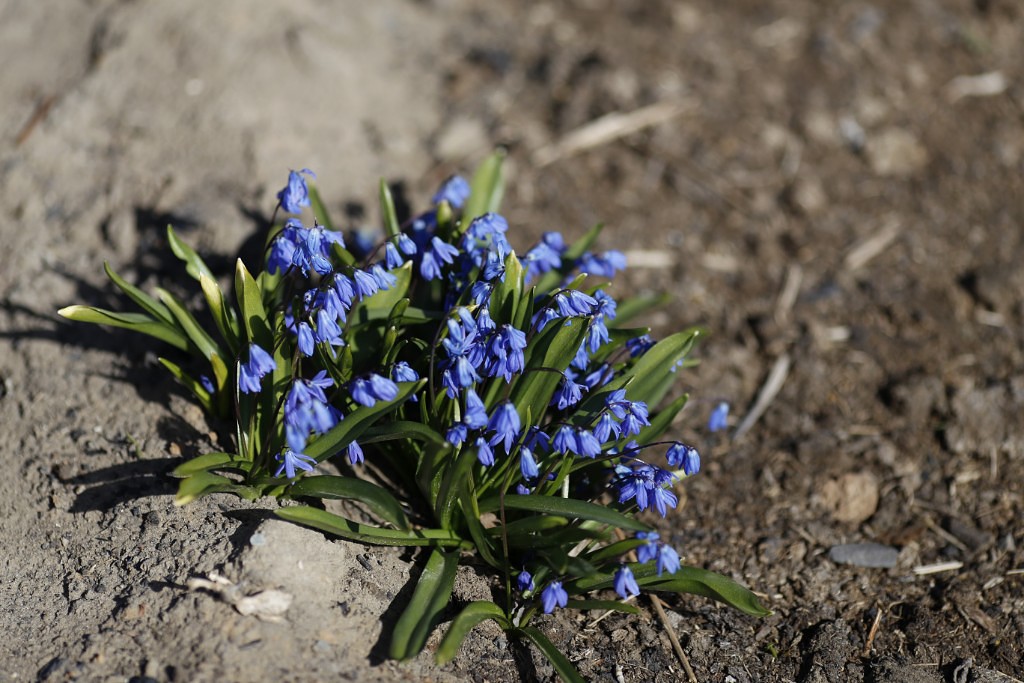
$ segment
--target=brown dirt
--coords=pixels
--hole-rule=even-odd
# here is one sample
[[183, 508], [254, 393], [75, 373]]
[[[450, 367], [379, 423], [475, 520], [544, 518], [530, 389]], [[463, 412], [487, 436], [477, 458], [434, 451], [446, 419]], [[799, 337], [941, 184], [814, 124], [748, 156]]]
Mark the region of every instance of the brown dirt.
[[[174, 271], [162, 255], [159, 230], [171, 219], [216, 262], [227, 263], [267, 210], [287, 167], [312, 166], [338, 213], [348, 201], [353, 224], [372, 221], [375, 176], [406, 182], [415, 205], [451, 170], [465, 170], [500, 143], [510, 151], [505, 213], [525, 244], [545, 229], [576, 235], [597, 221], [608, 224], [602, 246], [629, 249], [638, 264], [619, 285], [621, 292], [670, 290], [675, 301], [651, 319], [658, 333], [701, 323], [710, 333], [685, 384], [695, 397], [675, 431], [704, 452], [704, 470], [685, 485], [685, 507], [660, 524], [691, 563], [730, 575], [763, 594], [774, 615], [757, 621], [699, 598], [666, 598], [671, 621], [700, 681], [993, 681], [1024, 677], [1024, 587], [1024, 408], [1024, 9], [1010, 0], [891, 3], [577, 0], [557, 3], [381, 2], [353, 8], [283, 3], [257, 17], [237, 1], [179, 9], [139, 3], [95, 2], [57, 14], [25, 0], [3, 9], [4, 99], [0, 203], [6, 210], [0, 266], [0, 454], [10, 475], [0, 486], [3, 656], [9, 680], [239, 680], [407, 679], [510, 680], [552, 677], [551, 667], [490, 631], [479, 631], [457, 663], [438, 673], [425, 657], [410, 665], [379, 664], [380, 615], [414, 572], [414, 555], [335, 543], [270, 521], [225, 497], [174, 510], [164, 472], [180, 457], [211, 449], [207, 426], [148, 359], [145, 345], [125, 335], [55, 323], [53, 309], [75, 301], [111, 305], [98, 265], [105, 259], [148, 288]], [[682, 680], [664, 628], [652, 614], [641, 619], [558, 616], [541, 624], [591, 680]], [[288, 627], [258, 622], [182, 585], [189, 576], [215, 570], [255, 586], [285, 586], [297, 595]], [[574, 154], [554, 154], [558, 142], [601, 116], [677, 102], [678, 116]], [[785, 355], [791, 363], [780, 392], [746, 434], [735, 440], [708, 436], [702, 426], [716, 400], [732, 402], [734, 428], [748, 415], [774, 364]], [[899, 549], [896, 567], [875, 569], [836, 564], [830, 547], [872, 541]], [[302, 577], [264, 548], [319, 548]], [[996, 72], [1005, 80], [1002, 92], [962, 96], [963, 77]], [[487, 587], [468, 571], [458, 589], [467, 600]], [[944, 561], [960, 567], [918, 576], [913, 569]], [[47, 29], [47, 50], [29, 38]]]

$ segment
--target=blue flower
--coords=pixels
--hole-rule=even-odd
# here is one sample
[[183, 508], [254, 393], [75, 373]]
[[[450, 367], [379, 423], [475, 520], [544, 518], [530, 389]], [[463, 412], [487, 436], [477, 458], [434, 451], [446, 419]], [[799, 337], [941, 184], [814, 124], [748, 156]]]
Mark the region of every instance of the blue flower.
[[341, 412], [328, 404], [324, 389], [331, 387], [334, 383], [325, 371], [320, 371], [310, 380], [299, 378], [294, 381], [285, 399], [284, 412], [286, 441], [291, 449], [299, 452], [303, 450], [309, 433], [323, 434], [335, 426], [342, 418]]
[[488, 424], [488, 429], [495, 432], [490, 441], [492, 446], [503, 442], [506, 453], [511, 453], [512, 445], [518, 436], [521, 428], [521, 422], [515, 406], [509, 401], [505, 401], [496, 408]]
[[388, 269], [393, 269], [398, 268], [405, 262], [394, 244], [389, 242], [385, 246], [385, 262]]
[[598, 305], [597, 299], [581, 291], [570, 289], [566, 289], [561, 291], [554, 296], [553, 302], [559, 313], [562, 317], [585, 316], [589, 316], [593, 314]]
[[371, 296], [377, 292], [379, 288], [379, 283], [373, 276], [356, 268], [353, 272], [353, 277], [356, 291], [361, 298], [365, 298]]
[[335, 345], [343, 345], [342, 333], [342, 329], [326, 310], [323, 309], [318, 312], [316, 321], [317, 325], [314, 335], [315, 339], [319, 342]]
[[624, 599], [633, 596], [639, 595], [640, 591], [638, 584], [630, 568], [622, 564], [615, 574], [614, 581], [614, 590]]
[[325, 230], [322, 226], [317, 225], [308, 229], [302, 228], [298, 230], [296, 247], [292, 255], [292, 265], [299, 267], [307, 275], [310, 269], [321, 275], [328, 275], [333, 269], [330, 259], [332, 244], [344, 245], [341, 234], [335, 231]]
[[717, 404], [711, 413], [708, 424], [708, 430], [712, 432], [720, 431], [727, 428], [727, 423], [730, 407], [727, 402], [722, 401]]
[[584, 385], [578, 384], [564, 374], [559, 387], [552, 399], [551, 404], [553, 405], [557, 404], [558, 410], [563, 410], [578, 403], [582, 397], [582, 393], [586, 388]]
[[478, 437], [475, 442], [477, 450], [477, 458], [481, 465], [490, 466], [494, 464], [495, 458], [490, 445], [484, 437]]
[[399, 361], [393, 366], [391, 376], [395, 382], [409, 382], [416, 381], [420, 378], [418, 374], [406, 361]]
[[476, 429], [487, 427], [488, 419], [485, 406], [483, 402], [472, 388], [467, 388], [465, 392], [465, 411], [463, 420], [469, 428]]
[[446, 388], [446, 393], [449, 398], [455, 398], [461, 389], [470, 387], [481, 379], [469, 361], [465, 356], [459, 356], [454, 360], [453, 364], [442, 373], [442, 385]]
[[272, 356], [258, 345], [254, 343], [249, 343], [249, 362], [239, 365], [238, 378], [239, 389], [244, 393], [258, 393], [261, 389], [261, 380], [267, 374], [276, 369], [277, 365]]
[[278, 477], [284, 472], [289, 480], [296, 476], [296, 469], [307, 471], [312, 471], [318, 462], [311, 457], [302, 453], [293, 450], [289, 448], [286, 448], [276, 456], [282, 463], [273, 476]]
[[595, 438], [601, 443], [608, 442], [613, 434], [617, 440], [621, 429], [620, 426], [609, 412], [602, 412], [593, 430]]
[[296, 245], [300, 238], [300, 231], [303, 230], [301, 223], [295, 219], [288, 219], [285, 223], [283, 229], [272, 242], [271, 249], [267, 264], [268, 271], [273, 274], [283, 272], [292, 266]]
[[506, 382], [510, 382], [513, 376], [523, 371], [525, 364], [524, 351], [527, 345], [526, 334], [508, 324], [503, 324], [492, 336], [488, 349], [491, 359], [488, 375], [493, 376], [502, 376]]
[[584, 378], [584, 383], [588, 388], [592, 390], [608, 383], [614, 377], [614, 372], [609, 364], [604, 363]]
[[347, 456], [351, 465], [355, 465], [364, 462], [364, 454], [362, 448], [355, 440], [349, 443], [347, 450]]
[[590, 274], [609, 278], [614, 277], [616, 271], [625, 269], [626, 265], [626, 259], [623, 253], [615, 250], [610, 250], [600, 254], [586, 253], [579, 259], [578, 264], [580, 271]]
[[531, 574], [527, 570], [523, 569], [517, 576], [516, 583], [517, 581], [517, 587], [520, 592], [524, 593], [535, 590], [533, 578]]
[[298, 324], [297, 329], [297, 344], [300, 352], [304, 356], [309, 357], [313, 355], [314, 349], [314, 334], [312, 328], [307, 322], [303, 321]]
[[398, 242], [398, 247], [401, 252], [407, 256], [411, 256], [417, 253], [417, 248], [416, 244], [409, 236], [404, 233], [400, 233], [397, 238]]
[[467, 425], [463, 422], [456, 422], [446, 431], [445, 440], [453, 446], [458, 447], [466, 440], [468, 433]]
[[549, 614], [553, 612], [556, 606], [563, 608], [567, 607], [568, 597], [567, 591], [562, 586], [561, 581], [552, 581], [542, 590], [541, 599], [544, 613]]
[[671, 473], [641, 462], [638, 466], [631, 468], [620, 465], [616, 467], [616, 482], [619, 488], [619, 504], [625, 503], [634, 499], [638, 508], [641, 512], [653, 505], [662, 517], [666, 516], [668, 507], [675, 508], [678, 503], [678, 498], [668, 488], [674, 480]]
[[504, 235], [508, 229], [508, 224], [506, 219], [500, 215], [492, 212], [478, 217], [471, 222], [463, 238], [463, 245], [466, 251], [472, 255], [474, 264], [482, 267], [488, 254], [492, 253], [496, 255], [499, 262], [503, 264], [506, 258], [512, 251], [511, 246]]
[[691, 476], [700, 471], [700, 457], [698, 452], [695, 448], [679, 442], [675, 442], [669, 449], [667, 453], [668, 464], [673, 467], [681, 467], [687, 476]]
[[550, 437], [538, 426], [534, 425], [527, 430], [527, 434], [524, 440], [524, 445], [531, 450], [546, 453], [551, 451]]
[[359, 378], [355, 379], [350, 386], [350, 393], [353, 399], [362, 406], [371, 407], [378, 401], [390, 401], [396, 398], [399, 390], [395, 382], [380, 375], [370, 374], [367, 379]]
[[389, 290], [397, 284], [397, 277], [386, 271], [380, 264], [373, 264], [370, 269], [370, 274], [376, 282], [380, 290]]
[[303, 174], [308, 175], [315, 179], [316, 175], [307, 167], [299, 171], [290, 171], [287, 185], [276, 195], [284, 212], [296, 214], [301, 213], [302, 207], [310, 206], [310, 201], [307, 184]]
[[563, 425], [556, 431], [552, 442], [552, 446], [555, 452], [566, 454], [570, 453], [578, 454], [576, 437], [573, 428], [568, 425]]
[[211, 379], [206, 375], [200, 375], [199, 379], [202, 387], [210, 394], [215, 394], [216, 389]]
[[655, 344], [652, 338], [647, 333], [638, 337], [627, 340], [626, 345], [630, 353], [631, 357], [636, 357], [641, 356]]
[[446, 180], [440, 187], [434, 196], [432, 202], [434, 206], [439, 206], [444, 200], [455, 210], [461, 209], [466, 200], [469, 198], [471, 191], [470, 185], [465, 179], [458, 175], [453, 175]]
[[669, 573], [676, 573], [680, 567], [680, 558], [677, 552], [670, 546], [666, 544], [662, 544], [658, 549], [656, 565], [658, 577], [665, 571]]
[[422, 260], [420, 266], [420, 272], [422, 277], [427, 280], [433, 280], [441, 277], [441, 268], [442, 264], [451, 264], [455, 256], [458, 255], [458, 249], [444, 242], [439, 237], [435, 236], [431, 238], [428, 246], [422, 255]]
[[576, 445], [578, 454], [585, 457], [594, 458], [601, 454], [601, 444], [589, 430], [582, 429], [578, 429], [576, 433]]
[[532, 281], [537, 276], [558, 268], [562, 265], [561, 255], [566, 249], [562, 236], [556, 232], [549, 232], [544, 234], [541, 241], [527, 252], [522, 260], [526, 267], [526, 282]]
[[645, 563], [655, 558], [658, 552], [658, 543], [659, 535], [656, 531], [646, 532], [641, 531], [635, 534], [636, 539], [645, 540], [645, 544], [640, 546], [636, 550], [637, 558], [640, 563]]
[[520, 463], [521, 473], [524, 480], [531, 481], [535, 479], [539, 476], [539, 469], [531, 451], [524, 446], [520, 450]]
[[[353, 281], [341, 273], [336, 273], [332, 281], [332, 288], [344, 310], [350, 308], [355, 298], [355, 290]], [[337, 317], [344, 319], [342, 315], [338, 315]]]

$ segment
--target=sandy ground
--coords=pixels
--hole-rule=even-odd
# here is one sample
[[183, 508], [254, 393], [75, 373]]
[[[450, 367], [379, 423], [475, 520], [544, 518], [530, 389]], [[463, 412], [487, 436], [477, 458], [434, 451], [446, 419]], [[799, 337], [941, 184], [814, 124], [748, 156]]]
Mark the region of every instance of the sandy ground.
[[[154, 347], [130, 335], [57, 321], [55, 309], [71, 303], [123, 307], [101, 273], [104, 260], [142, 288], [183, 281], [162, 237], [170, 222], [222, 272], [269, 213], [289, 168], [312, 167], [333, 210], [353, 227], [375, 223], [374, 190], [378, 177], [405, 183], [410, 200], [421, 203], [448, 172], [468, 169], [498, 143], [510, 149], [507, 213], [524, 246], [545, 229], [577, 234], [599, 220], [610, 225], [602, 246], [630, 249], [636, 266], [621, 291], [670, 290], [676, 300], [651, 320], [659, 333], [699, 322], [712, 331], [700, 369], [684, 382], [697, 399], [675, 430], [705, 451], [705, 471], [686, 487], [686, 507], [661, 525], [692, 563], [726, 573], [760, 591], [776, 614], [762, 621], [743, 617], [701, 599], [671, 599], [668, 616], [701, 681], [1005, 681], [1024, 677], [1024, 357], [1024, 200], [1024, 15], [1017, 2], [933, 0], [898, 5], [787, 0], [730, 3], [649, 1], [482, 4], [467, 1], [289, 2], [181, 2], [9, 0], [0, 5], [0, 339], [0, 496], [0, 680], [89, 681], [547, 680], [552, 669], [495, 630], [479, 629], [455, 664], [439, 671], [424, 657], [403, 665], [383, 661], [387, 630], [417, 568], [415, 553], [359, 547], [268, 519], [267, 512], [218, 495], [177, 510], [167, 471], [184, 458], [217, 448], [217, 434], [155, 362]], [[592, 680], [680, 681], [681, 667], [657, 618], [586, 620], [563, 614], [541, 625]], [[277, 587], [295, 596], [284, 623], [262, 622], [185, 583], [216, 571], [250, 592]], [[709, 441], [700, 428], [714, 400], [734, 403], [734, 428], [753, 413], [773, 368], [786, 369], [779, 392], [741, 439]], [[880, 543], [899, 552], [896, 567], [875, 569], [836, 563], [829, 551], [855, 541]], [[459, 577], [457, 599], [486, 596], [487, 581], [467, 570]], [[953, 569], [914, 573], [946, 561]]]

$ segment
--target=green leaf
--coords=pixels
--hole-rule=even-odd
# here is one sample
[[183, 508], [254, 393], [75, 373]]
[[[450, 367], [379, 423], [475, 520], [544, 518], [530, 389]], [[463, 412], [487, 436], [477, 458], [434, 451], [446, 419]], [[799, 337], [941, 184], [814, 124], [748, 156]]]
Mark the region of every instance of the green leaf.
[[638, 580], [641, 586], [650, 590], [697, 594], [729, 605], [751, 616], [763, 617], [770, 615], [771, 611], [765, 608], [753, 592], [725, 576], [702, 569], [691, 567], [682, 567], [675, 574], [665, 575], [660, 579], [656, 576], [650, 579]]
[[597, 564], [605, 560], [620, 557], [624, 555], [628, 552], [646, 544], [646, 540], [633, 538], [620, 541], [600, 548], [586, 554], [586, 559], [592, 563]]
[[567, 608], [581, 610], [608, 610], [637, 615], [641, 614], [641, 610], [634, 605], [614, 600], [578, 600], [570, 599], [567, 603]]
[[215, 452], [193, 458], [178, 466], [171, 472], [171, 476], [178, 478], [184, 478], [198, 473], [216, 469], [238, 469], [244, 471], [249, 471], [252, 462], [242, 459], [238, 454]]
[[535, 644], [553, 666], [560, 677], [567, 683], [585, 683], [585, 681], [565, 655], [541, 632], [533, 627], [521, 627], [512, 632], [523, 635]]
[[164, 322], [156, 320], [148, 315], [139, 313], [120, 313], [88, 306], [72, 305], [59, 310], [58, 314], [68, 319], [77, 321], [108, 325], [127, 329], [157, 338], [183, 351], [188, 351], [190, 347], [188, 337], [179, 329]]
[[292, 498], [305, 496], [326, 499], [347, 499], [356, 500], [364, 504], [385, 521], [402, 530], [410, 529], [409, 523], [399, 501], [385, 489], [370, 482], [352, 477], [324, 475], [320, 476], [305, 476], [294, 483], [286, 490]]
[[204, 359], [208, 359], [214, 355], [225, 357], [224, 353], [217, 342], [207, 333], [179, 299], [165, 289], [158, 288], [156, 293], [175, 319], [177, 323]]
[[[768, 616], [771, 612], [763, 607], [756, 596], [751, 591], [728, 578], [716, 573], [693, 567], [682, 567], [673, 574], [664, 573], [659, 578], [655, 564], [650, 563], [644, 564], [629, 564], [639, 586], [649, 590], [696, 594], [722, 602], [753, 616]], [[576, 593], [609, 588], [613, 586], [614, 578], [611, 574], [597, 574], [573, 581], [566, 589]]]
[[169, 311], [163, 304], [136, 287], [130, 284], [122, 278], [110, 267], [108, 263], [104, 261], [104, 269], [109, 279], [136, 303], [154, 318], [169, 325], [174, 326], [175, 322]]
[[414, 440], [442, 446], [445, 442], [444, 438], [434, 430], [419, 422], [404, 420], [393, 420], [382, 424], [369, 427], [359, 438], [360, 443], [364, 444], [396, 440]]
[[670, 403], [670, 404], [649, 419], [650, 424], [642, 429], [636, 436], [637, 442], [642, 444], [654, 442], [660, 438], [663, 433], [667, 430], [675, 418], [687, 403], [689, 396], [688, 394], [684, 394]]
[[276, 509], [275, 514], [283, 519], [307, 526], [351, 540], [369, 544], [395, 546], [428, 546], [456, 548], [466, 546], [465, 542], [452, 531], [433, 529], [396, 530], [358, 523], [336, 514], [305, 505], [295, 505]]
[[503, 611], [495, 603], [484, 601], [475, 601], [466, 606], [453, 620], [435, 655], [435, 662], [439, 665], [443, 665], [453, 660], [466, 636], [478, 625], [487, 619], [491, 619], [498, 623], [503, 630], [508, 630], [511, 625]]
[[405, 401], [407, 397], [421, 388], [426, 380], [422, 379], [416, 382], [406, 382], [398, 383], [399, 391], [395, 399], [388, 401], [379, 401], [372, 407], [361, 406], [344, 417], [336, 426], [307, 445], [304, 453], [320, 461], [325, 460], [339, 452], [350, 443], [358, 438], [378, 419], [394, 410]]
[[181, 260], [186, 264], [186, 270], [189, 275], [198, 281], [202, 275], [204, 275], [214, 281], [215, 279], [213, 274], [199, 255], [189, 246], [178, 238], [171, 225], [167, 225], [167, 236], [172, 252]]
[[382, 218], [387, 237], [392, 238], [398, 235], [401, 231], [391, 191], [386, 181], [382, 178], [380, 181], [379, 192]]
[[174, 506], [182, 506], [198, 498], [212, 493], [230, 491], [238, 487], [236, 483], [226, 477], [204, 470], [185, 477], [181, 482], [174, 500]]
[[[547, 515], [531, 516], [510, 522], [504, 525], [504, 533], [511, 537], [531, 538], [539, 534], [549, 533], [553, 529], [559, 529], [566, 526], [569, 522], [569, 518]], [[501, 525], [486, 530], [489, 535], [500, 536], [503, 532]]]
[[593, 393], [581, 403], [578, 410], [584, 412], [600, 410], [609, 394], [628, 385], [627, 394], [632, 401], [645, 401], [651, 409], [655, 408], [678, 377], [673, 369], [678, 361], [682, 360], [691, 349], [702, 330], [695, 328], [691, 329], [671, 335], [657, 343], [618, 376], [599, 390]]
[[274, 340], [263, 303], [262, 294], [258, 285], [241, 260], [236, 261], [235, 284], [235, 291], [241, 313], [243, 325], [246, 332], [246, 339], [250, 342], [257, 344], [269, 352], [274, 348]]
[[672, 295], [668, 293], [662, 293], [656, 295], [631, 298], [621, 302], [617, 306], [615, 319], [609, 323], [609, 327], [620, 327], [631, 320], [642, 314], [651, 310], [665, 306], [672, 300]]
[[[631, 517], [601, 505], [574, 499], [545, 496], [517, 495], [505, 495], [504, 500], [504, 507], [508, 509], [528, 511], [570, 518], [591, 520], [625, 530], [640, 531], [648, 531], [649, 527]], [[498, 496], [491, 496], [480, 501], [480, 511], [484, 513], [497, 511], [502, 503]]]
[[504, 190], [504, 182], [502, 170], [502, 166], [505, 155], [500, 149], [487, 158], [477, 169], [470, 184], [471, 194], [463, 209], [459, 233], [465, 232], [472, 220], [489, 212], [497, 211], [500, 205]]
[[160, 357], [157, 359], [185, 388], [189, 390], [207, 412], [214, 412], [213, 397], [200, 382], [189, 375], [178, 365], [167, 359]]
[[449, 602], [454, 583], [459, 557], [459, 552], [443, 552], [435, 549], [431, 553], [426, 565], [417, 582], [416, 588], [406, 609], [395, 625], [392, 637], [390, 656], [395, 659], [404, 660], [414, 657], [422, 650], [431, 631]]
[[484, 561], [496, 568], [504, 567], [504, 563], [498, 559], [482, 524], [479, 519], [480, 515], [476, 505], [475, 495], [470, 486], [470, 478], [468, 474], [462, 478], [462, 484], [459, 488], [459, 496], [467, 528], [479, 554]]
[[209, 307], [215, 323], [222, 337], [228, 345], [230, 352], [233, 356], [238, 354], [240, 347], [240, 331], [237, 318], [234, 309], [227, 305], [224, 295], [216, 281], [204, 275], [200, 275], [199, 282]]
[[566, 324], [559, 320], [552, 321], [529, 345], [525, 352], [526, 372], [516, 380], [511, 399], [524, 423], [529, 425], [528, 414], [540, 416], [548, 406], [562, 378], [561, 372], [567, 368], [586, 337], [588, 320], [581, 318], [570, 318]]
[[308, 193], [312, 210], [316, 221], [326, 229], [334, 231], [335, 227], [331, 220], [321, 196], [315, 184], [307, 181]]

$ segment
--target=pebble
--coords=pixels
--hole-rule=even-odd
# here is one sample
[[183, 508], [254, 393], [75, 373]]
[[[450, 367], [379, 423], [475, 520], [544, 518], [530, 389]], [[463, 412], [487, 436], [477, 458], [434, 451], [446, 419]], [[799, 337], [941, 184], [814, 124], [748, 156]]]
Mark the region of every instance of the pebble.
[[873, 543], [834, 545], [829, 551], [829, 557], [833, 562], [871, 568], [892, 568], [897, 564], [898, 550], [894, 547]]
[[254, 547], [258, 547], [265, 546], [267, 542], [266, 536], [260, 532], [256, 532], [251, 535], [249, 541], [250, 545]]

